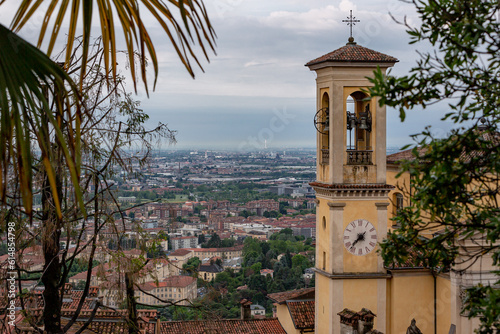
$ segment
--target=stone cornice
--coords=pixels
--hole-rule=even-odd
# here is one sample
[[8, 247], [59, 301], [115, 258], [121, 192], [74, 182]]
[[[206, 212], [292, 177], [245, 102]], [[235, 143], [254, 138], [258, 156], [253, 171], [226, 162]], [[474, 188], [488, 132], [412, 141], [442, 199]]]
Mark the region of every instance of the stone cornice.
[[318, 182], [312, 182], [308, 184], [313, 187], [317, 195], [327, 198], [353, 198], [361, 199], [371, 197], [382, 198], [386, 198], [390, 191], [396, 187], [386, 184], [326, 184]]
[[314, 271], [319, 274], [323, 276], [327, 277], [331, 279], [388, 279], [392, 277], [393, 276], [389, 273], [330, 273], [325, 271], [318, 268], [313, 268]]

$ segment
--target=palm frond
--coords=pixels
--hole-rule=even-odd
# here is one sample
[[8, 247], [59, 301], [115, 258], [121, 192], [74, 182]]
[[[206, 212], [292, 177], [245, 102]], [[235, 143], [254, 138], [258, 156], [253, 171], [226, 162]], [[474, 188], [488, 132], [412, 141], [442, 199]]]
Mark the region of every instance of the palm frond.
[[[135, 89], [137, 90], [137, 77], [134, 63], [137, 53], [139, 57], [139, 71], [147, 93], [148, 85], [146, 74], [147, 58], [151, 60], [154, 72], [154, 81], [153, 90], [158, 76], [158, 60], [153, 42], [141, 16], [141, 10], [146, 10], [158, 21], [188, 72], [194, 77], [194, 72], [190, 60], [194, 61], [203, 70], [194, 50], [195, 44], [200, 48], [208, 61], [208, 49], [215, 50], [215, 33], [208, 17], [203, 0], [168, 0], [167, 2], [159, 0], [95, 0], [96, 6], [93, 0], [45, 0], [50, 2], [45, 14], [38, 41], [38, 47], [42, 46], [46, 33], [51, 30], [47, 53], [50, 56], [59, 33], [63, 21], [69, 9], [70, 13], [70, 26], [67, 34], [66, 65], [69, 64], [78, 21], [82, 17], [84, 43], [83, 47], [82, 64], [87, 60], [93, 14], [96, 7], [100, 21], [101, 33], [105, 49], [105, 67], [116, 79], [116, 36], [113, 17], [114, 13], [121, 25], [129, 60], [129, 66]], [[20, 30], [38, 10], [43, 0], [25, 0], [20, 3], [19, 8], [12, 22], [11, 27], [16, 32]], [[86, 66], [82, 66], [81, 79], [85, 76]], [[53, 28], [49, 29], [49, 24], [53, 24]], [[83, 15], [78, 15], [81, 9]], [[55, 11], [57, 15], [53, 18]]]
[[[76, 139], [72, 142], [65, 140], [67, 135], [62, 132], [59, 121], [55, 118], [49, 106], [49, 96], [71, 96], [78, 96], [77, 87], [61, 67], [38, 49], [27, 42], [4, 26], [0, 24], [0, 175], [0, 199], [5, 201], [9, 188], [14, 186], [13, 182], [18, 181], [25, 211], [30, 216], [32, 212], [33, 183], [32, 173], [34, 154], [39, 155], [47, 174], [56, 206], [57, 214], [61, 214], [55, 183], [54, 157], [51, 148], [51, 142], [57, 141], [63, 153], [64, 161], [72, 179], [76, 198], [84, 211], [83, 201], [78, 181], [79, 177], [78, 161], [80, 152], [72, 147], [79, 142], [77, 129], [71, 135]], [[49, 124], [53, 132], [52, 139], [45, 129]], [[35, 141], [40, 152], [34, 152], [32, 145]], [[76, 109], [80, 111], [78, 98], [77, 98]], [[77, 124], [74, 128], [79, 129]]]

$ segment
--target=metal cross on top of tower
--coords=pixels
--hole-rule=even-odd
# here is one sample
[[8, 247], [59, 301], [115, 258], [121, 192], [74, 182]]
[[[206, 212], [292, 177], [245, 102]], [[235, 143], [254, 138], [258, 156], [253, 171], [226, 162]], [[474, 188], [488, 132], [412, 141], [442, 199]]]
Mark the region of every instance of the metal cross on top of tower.
[[352, 10], [350, 10], [350, 16], [346, 18], [348, 19], [346, 20], [342, 20], [342, 22], [347, 22], [347, 26], [348, 24], [350, 27], [350, 38], [352, 38], [352, 28], [354, 24], [355, 26], [355, 22], [360, 22], [360, 20], [356, 20], [355, 17], [352, 16]]

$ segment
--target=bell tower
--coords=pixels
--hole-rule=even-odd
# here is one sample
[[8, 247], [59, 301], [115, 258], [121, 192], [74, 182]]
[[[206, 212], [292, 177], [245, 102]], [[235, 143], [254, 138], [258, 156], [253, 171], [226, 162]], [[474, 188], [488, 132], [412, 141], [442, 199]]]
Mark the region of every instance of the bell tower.
[[314, 123], [317, 130], [317, 180], [311, 184], [316, 192], [317, 203], [316, 240], [316, 333], [331, 333], [340, 334], [340, 319], [338, 315], [345, 307], [354, 310], [369, 309], [376, 315], [374, 328], [385, 333], [387, 316], [387, 274], [381, 258], [377, 253], [378, 243], [386, 237], [388, 220], [387, 209], [389, 205], [388, 193], [393, 187], [386, 184], [386, 109], [378, 105], [378, 100], [369, 96], [367, 91], [370, 83], [367, 77], [373, 77], [373, 71], [379, 67], [383, 73], [399, 61], [394, 57], [360, 46], [350, 37], [346, 45], [307, 63], [306, 66], [317, 74], [317, 105]]

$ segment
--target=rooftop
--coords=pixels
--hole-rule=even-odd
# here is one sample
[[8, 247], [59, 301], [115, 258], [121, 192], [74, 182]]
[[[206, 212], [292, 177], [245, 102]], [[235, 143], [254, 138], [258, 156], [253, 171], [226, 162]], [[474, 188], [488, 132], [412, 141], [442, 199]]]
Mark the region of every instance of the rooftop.
[[314, 287], [312, 288], [306, 288], [295, 290], [275, 293], [269, 294], [267, 296], [268, 298], [277, 303], [282, 304], [286, 302], [287, 300], [298, 299], [314, 298], [315, 289]]
[[308, 62], [305, 66], [309, 66], [325, 62], [365, 62], [394, 63], [400, 61], [396, 58], [371, 49], [359, 45], [352, 41], [347, 43], [346, 45], [322, 56]]
[[210, 321], [206, 320], [194, 321], [184, 321], [162, 322], [161, 327], [161, 334], [174, 334], [183, 333], [196, 334], [215, 333], [254, 334], [267, 334], [271, 333], [276, 334], [287, 334], [276, 317], [267, 319], [237, 320], [218, 320]]
[[305, 301], [287, 301], [287, 305], [295, 327], [297, 329], [314, 329], [315, 321], [315, 300], [307, 300]]

